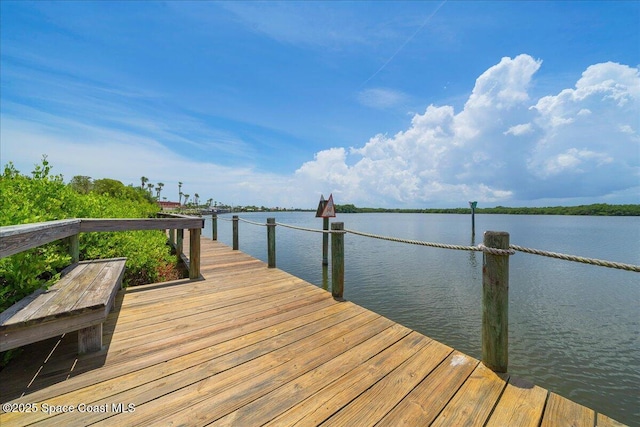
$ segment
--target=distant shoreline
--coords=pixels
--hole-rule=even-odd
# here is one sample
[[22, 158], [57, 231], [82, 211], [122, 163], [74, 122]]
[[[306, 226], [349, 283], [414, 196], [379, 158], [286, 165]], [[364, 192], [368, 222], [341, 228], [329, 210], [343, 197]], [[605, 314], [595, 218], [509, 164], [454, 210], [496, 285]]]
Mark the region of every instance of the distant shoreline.
[[[474, 213], [481, 214], [501, 214], [524, 215], [566, 215], [589, 216], [640, 216], [640, 204], [608, 205], [610, 204], [593, 204], [589, 205], [546, 207], [509, 207], [499, 206], [491, 208], [476, 208]], [[336, 205], [336, 213], [425, 213], [448, 214], [471, 214], [471, 208], [444, 208], [440, 209], [436, 208], [414, 209], [386, 208], [362, 208], [349, 204], [345, 205]]]

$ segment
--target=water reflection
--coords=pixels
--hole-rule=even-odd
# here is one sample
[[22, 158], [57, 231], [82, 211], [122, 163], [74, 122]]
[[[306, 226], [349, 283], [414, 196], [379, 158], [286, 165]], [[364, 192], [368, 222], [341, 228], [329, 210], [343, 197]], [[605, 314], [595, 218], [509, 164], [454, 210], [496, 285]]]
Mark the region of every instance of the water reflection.
[[[519, 253], [510, 258], [509, 347], [510, 372], [628, 424], [634, 424], [640, 417], [637, 393], [640, 375], [638, 304], [640, 297], [637, 274]], [[481, 356], [481, 322], [482, 254], [475, 251], [453, 251], [375, 240], [348, 234], [345, 238], [345, 298], [475, 357]], [[383, 235], [426, 241], [474, 246], [481, 241], [483, 230], [509, 231], [512, 243], [523, 246], [640, 265], [640, 223], [638, 217], [579, 217], [508, 215], [477, 215], [478, 239], [469, 231], [467, 215], [407, 214], [338, 214], [346, 228]], [[330, 288], [330, 266], [321, 268], [322, 244], [317, 234], [277, 227], [278, 267], [326, 290]], [[240, 227], [240, 249], [266, 262], [266, 233], [264, 228], [242, 223]], [[275, 215], [278, 222], [320, 229], [319, 221], [310, 213], [257, 213], [240, 215], [257, 223]], [[231, 223], [219, 219], [219, 241], [231, 245]], [[206, 217], [204, 236], [211, 237], [211, 220]]]
[[325, 290], [329, 290], [328, 271], [328, 265], [324, 265], [323, 263], [322, 268], [322, 288]]
[[[476, 271], [478, 266], [478, 263], [477, 258], [478, 252], [476, 251], [469, 251], [469, 264], [472, 270], [472, 271]], [[476, 246], [475, 239], [475, 233], [472, 233], [470, 246]]]

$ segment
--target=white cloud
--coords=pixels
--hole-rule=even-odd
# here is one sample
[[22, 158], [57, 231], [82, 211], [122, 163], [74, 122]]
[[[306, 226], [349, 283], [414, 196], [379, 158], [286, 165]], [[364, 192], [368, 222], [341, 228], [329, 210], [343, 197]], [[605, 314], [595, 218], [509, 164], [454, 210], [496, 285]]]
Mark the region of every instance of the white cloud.
[[407, 95], [399, 91], [383, 88], [374, 88], [370, 89], [367, 89], [360, 92], [357, 97], [359, 102], [365, 106], [380, 109], [385, 109], [396, 106], [403, 103], [408, 99]]
[[[640, 78], [637, 69], [613, 63], [591, 65], [576, 83], [576, 89], [564, 89], [558, 94], [531, 101], [528, 89], [542, 62], [527, 55], [520, 55], [514, 58], [504, 58], [480, 76], [462, 111], [456, 113], [451, 106], [429, 106], [424, 113], [414, 115], [409, 128], [392, 136], [376, 135], [361, 147], [352, 148], [349, 152], [339, 149], [318, 153], [316, 160], [307, 163], [296, 172], [301, 181], [313, 181], [316, 186], [324, 183], [346, 196], [339, 201], [373, 205], [458, 206], [473, 198], [484, 203], [558, 199], [565, 203], [573, 198], [582, 202], [589, 196], [595, 202], [622, 194], [634, 194], [628, 190], [640, 187], [640, 140], [634, 129], [640, 116], [639, 97]], [[323, 174], [315, 172], [321, 161]]]
[[[250, 167], [228, 166], [217, 156], [192, 160], [166, 147], [162, 140], [178, 138], [199, 129], [199, 146], [216, 134], [226, 136], [181, 116], [183, 132], [176, 132], [151, 114], [137, 115], [132, 111], [128, 118], [114, 113], [110, 120], [90, 122], [19, 109], [4, 102], [0, 131], [2, 163], [13, 160], [22, 172], [29, 172], [42, 154], [48, 154], [56, 173], [63, 173], [68, 180], [74, 175], [87, 175], [96, 178], [109, 177], [137, 185], [141, 175], [165, 183], [164, 195], [177, 199], [177, 180], [184, 182], [183, 191], [226, 203], [292, 207], [314, 207], [319, 195], [333, 193], [337, 203], [353, 203], [360, 206], [465, 206], [468, 200], [478, 200], [482, 204], [508, 204], [563, 203], [609, 202], [640, 203], [640, 137], [637, 130], [640, 113], [640, 76], [637, 68], [613, 63], [596, 64], [587, 68], [573, 87], [533, 100], [529, 89], [542, 62], [527, 55], [512, 58], [504, 58], [481, 75], [462, 110], [457, 112], [451, 105], [429, 105], [423, 113], [414, 115], [407, 128], [392, 135], [378, 134], [362, 144], [349, 148], [337, 147], [319, 152], [294, 172], [262, 173]], [[394, 102], [394, 91], [372, 94], [380, 106], [386, 95], [389, 103]], [[105, 109], [117, 112], [117, 104]]]
[[507, 131], [504, 132], [505, 135], [512, 135], [516, 136], [523, 135], [530, 133], [534, 130], [533, 129], [531, 122], [526, 124], [521, 124], [510, 127]]

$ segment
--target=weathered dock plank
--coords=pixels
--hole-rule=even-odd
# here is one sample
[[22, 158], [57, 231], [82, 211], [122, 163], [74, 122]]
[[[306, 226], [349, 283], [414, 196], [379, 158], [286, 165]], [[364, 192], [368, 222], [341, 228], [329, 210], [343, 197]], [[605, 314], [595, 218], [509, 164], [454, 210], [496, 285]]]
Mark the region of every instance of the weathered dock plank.
[[[105, 350], [80, 357], [74, 352], [75, 334], [30, 345], [25, 351], [27, 355], [0, 373], [2, 403], [36, 403], [40, 411], [0, 413], [0, 425], [130, 425], [151, 424], [239, 426], [266, 425], [475, 425], [595, 425], [620, 425], [615, 421], [536, 386], [504, 374], [495, 374], [476, 360], [354, 304], [334, 300], [328, 292], [222, 244], [201, 239], [201, 281], [180, 280], [131, 288], [119, 293], [115, 308], [104, 324]], [[53, 413], [43, 412], [46, 403]], [[63, 411], [64, 404], [74, 412]]]

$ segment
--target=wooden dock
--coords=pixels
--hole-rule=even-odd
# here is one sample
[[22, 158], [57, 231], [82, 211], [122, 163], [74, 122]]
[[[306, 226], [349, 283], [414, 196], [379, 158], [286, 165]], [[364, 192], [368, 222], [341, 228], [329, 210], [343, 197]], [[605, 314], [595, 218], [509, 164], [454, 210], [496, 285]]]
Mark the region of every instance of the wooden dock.
[[0, 411], [0, 426], [16, 425], [216, 425], [254, 426], [261, 425], [417, 426], [422, 425], [458, 426], [469, 425], [510, 426], [610, 426], [622, 424], [555, 394], [516, 378], [493, 373], [475, 359], [350, 302], [335, 301], [328, 292], [222, 244], [203, 238], [201, 242], [201, 280], [183, 280], [130, 288], [119, 294], [115, 308], [104, 325], [104, 350], [78, 357], [76, 334], [29, 345], [15, 363], [0, 372], [0, 398], [13, 412]]

